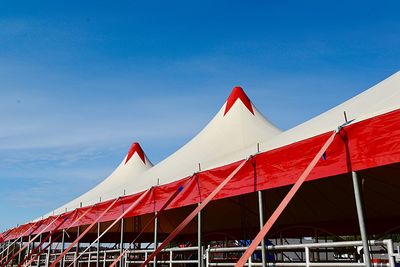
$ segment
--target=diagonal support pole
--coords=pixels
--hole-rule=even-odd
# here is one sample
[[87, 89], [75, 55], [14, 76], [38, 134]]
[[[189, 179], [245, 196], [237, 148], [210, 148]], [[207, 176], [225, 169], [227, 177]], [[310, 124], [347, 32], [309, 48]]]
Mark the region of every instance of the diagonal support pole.
[[[24, 258], [18, 265], [18, 267], [21, 267], [24, 262], [31, 256], [32, 256], [32, 254], [36, 253], [37, 250], [49, 239], [53, 232], [53, 231], [50, 231], [48, 235], [43, 239], [37, 247], [33, 249], [31, 253], [30, 253], [26, 256]], [[66, 218], [56, 226], [54, 231], [57, 231], [65, 222], [68, 219]], [[27, 244], [26, 247], [30, 245], [28, 244]]]
[[[49, 233], [42, 242], [27, 255], [24, 259], [18, 266], [19, 267], [21, 267], [32, 255], [36, 253], [39, 248], [49, 239], [53, 232], [56, 232], [61, 226], [65, 221], [61, 223], [59, 227], [56, 227], [56, 229]], [[67, 230], [75, 226], [75, 224], [81, 220], [93, 207], [93, 206], [84, 211], [77, 219], [76, 218], [73, 222], [67, 229]], [[36, 257], [40, 255], [43, 251], [42, 251], [35, 255], [34, 258], [29, 261], [26, 265], [29, 266]], [[75, 211], [75, 215], [78, 211], [78, 210], [77, 208]], [[52, 243], [56, 240], [54, 240], [50, 243]]]
[[92, 224], [89, 225], [82, 234], [81, 234], [71, 243], [69, 247], [62, 252], [50, 266], [50, 267], [54, 267], [73, 247], [76, 244], [85, 236], [87, 232], [88, 232], [92, 229], [94, 225], [96, 225], [101, 218], [116, 204], [119, 199], [120, 198], [116, 198], [92, 223]]
[[209, 196], [207, 196], [201, 204], [189, 214], [190, 215], [183, 220], [177, 227], [162, 243], [146, 260], [141, 266], [142, 267], [146, 266], [150, 261], [154, 259], [161, 250], [176, 236], [187, 226], [190, 222], [220, 191], [242, 168], [248, 162], [250, 158], [249, 159], [243, 160], [228, 177], [227, 177], [211, 192]]
[[[17, 266], [19, 267], [24, 266], [31, 266], [32, 262], [38, 257], [45, 251], [47, 250], [47, 248], [60, 238], [62, 236], [62, 232], [60, 233], [43, 248], [41, 248], [41, 245], [43, 245], [43, 243], [40, 245], [36, 247], [39, 251], [38, 253], [33, 255], [33, 256], [26, 264], [21, 263]], [[28, 257], [32, 256], [32, 253], [31, 255]], [[36, 249], [35, 253], [37, 251]]]
[[165, 210], [169, 205], [179, 194], [186, 186], [191, 181], [192, 181], [195, 176], [196, 175], [193, 175], [182, 185], [178, 187], [178, 188], [170, 197], [164, 204], [155, 214], [152, 219], [150, 219], [147, 223], [142, 229], [141, 231], [134, 239], [125, 250], [123, 250], [118, 257], [114, 260], [110, 266], [111, 267], [115, 267], [116, 265], [122, 258], [130, 249], [131, 247], [138, 239], [144, 232], [153, 222], [155, 219], [159, 217], [161, 212]]
[[[34, 231], [36, 231], [38, 227], [41, 227], [39, 226], [43, 223], [40, 221], [37, 222], [30, 227], [17, 238], [9, 245], [7, 246], [6, 247], [1, 253], [1, 254], [5, 252], [8, 248], [15, 244], [19, 238], [25, 236], [25, 234], [27, 234], [31, 229], [31, 232], [27, 235], [31, 235]], [[2, 258], [1, 261], [2, 262], [5, 258]]]
[[265, 236], [269, 231], [292, 199], [311, 172], [316, 165], [319, 161], [327, 149], [331, 144], [334, 140], [337, 132], [335, 131], [328, 139], [307, 167], [293, 186], [276, 209], [263, 227], [257, 235], [251, 244], [236, 264], [235, 267], [240, 267], [245, 266], [246, 262], [256, 249], [258, 245]]
[[67, 266], [69, 267], [75, 263], [79, 258], [95, 244], [96, 244], [99, 239], [103, 236], [116, 224], [127, 214], [139, 204], [148, 194], [152, 191], [153, 187], [152, 188], [146, 191], [135, 201], [115, 220], [114, 221], [110, 226], [89, 245], [86, 249], [75, 258], [73, 262], [69, 265]]
[[[30, 243], [27, 243], [9, 258], [1, 267], [7, 266], [16, 256], [24, 250], [26, 249], [29, 244]], [[57, 219], [62, 215], [59, 215], [53, 220], [45, 227], [30, 241], [31, 243], [37, 238], [50, 227], [53, 223], [57, 221]]]

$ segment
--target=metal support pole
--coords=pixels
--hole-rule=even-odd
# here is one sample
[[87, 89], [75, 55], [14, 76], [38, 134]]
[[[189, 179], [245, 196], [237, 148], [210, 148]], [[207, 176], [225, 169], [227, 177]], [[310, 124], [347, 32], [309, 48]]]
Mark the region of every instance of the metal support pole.
[[[158, 235], [157, 236], [158, 230], [158, 223], [157, 212], [155, 212], [155, 216], [156, 216], [154, 220], [154, 250], [156, 250], [158, 246], [158, 239], [157, 241]], [[155, 256], [154, 258], [153, 267], [156, 267], [157, 265], [157, 260]]]
[[6, 242], [5, 242], [1, 244], [1, 248], [0, 252], [1, 250], [0, 257], [0, 264], [2, 264], [1, 259], [3, 259], [4, 255], [4, 250]]
[[[79, 247], [80, 243], [78, 241], [76, 244], [76, 248], [74, 260], [74, 267], [75, 267], [79, 266], [79, 262], [78, 264], [79, 259], [77, 259], [77, 258], [79, 254]], [[80, 235], [80, 228], [78, 225], [77, 230], [77, 239]]]
[[369, 249], [367, 236], [364, 219], [364, 215], [362, 203], [362, 197], [360, 192], [359, 185], [358, 177], [357, 173], [353, 171], [352, 174], [353, 186], [355, 198], [357, 213], [358, 218], [361, 237], [363, 246], [365, 266], [367, 267], [371, 267], [371, 263], [370, 258], [371, 260]]
[[309, 247], [305, 247], [305, 257], [306, 263], [305, 261], [306, 267], [308, 267], [310, 266], [310, 254]]
[[29, 235], [28, 238], [28, 245], [26, 251], [26, 255], [29, 255], [31, 251], [31, 247], [34, 245], [30, 243], [31, 239], [31, 235]]
[[[0, 252], [1, 250], [0, 255], [0, 261], [3, 257], [4, 251], [3, 252], [4, 248], [4, 245], [7, 243], [3, 242], [5, 243], [1, 243], [0, 246]], [[1, 261], [0, 264], [2, 263]]]
[[390, 267], [395, 267], [396, 263], [395, 262], [394, 251], [393, 247], [393, 243], [392, 239], [388, 239], [390, 240], [384, 240], [384, 241], [387, 245], [387, 249], [389, 264]]
[[[263, 196], [262, 191], [258, 191], [258, 197], [259, 215], [259, 219], [260, 231], [263, 227], [264, 225], [264, 217], [263, 200]], [[265, 243], [265, 239], [264, 237], [261, 241], [262, 260], [262, 265], [265, 266], [266, 266], [266, 252]]]
[[52, 243], [51, 245], [52, 237], [51, 235], [48, 241], [49, 243], [49, 245], [46, 257], [46, 261], [45, 266], [47, 267], [49, 266], [51, 251]]
[[[63, 250], [64, 252], [65, 238], [65, 231], [63, 228], [62, 233], [61, 248], [60, 252], [61, 254]], [[64, 257], [63, 257], [60, 262], [60, 267], [64, 267]]]
[[[100, 255], [100, 240], [99, 235], [100, 237], [101, 225], [99, 221], [97, 224], [97, 237], [98, 239], [96, 249], [96, 267], [99, 267], [100, 261], [99, 257]], [[91, 255], [90, 253], [90, 249], [89, 251], [89, 259]]]
[[[38, 255], [36, 259], [37, 261], [37, 262], [36, 266], [39, 267], [40, 265], [40, 259], [41, 255]], [[39, 238], [39, 242], [38, 247], [40, 244], [42, 240], [42, 234], [40, 234]], [[39, 247], [39, 251], [41, 248]]]
[[[200, 211], [197, 216], [198, 224], [198, 237], [197, 235], [198, 241], [198, 267], [202, 267], [203, 263], [202, 254], [202, 223], [201, 214], [202, 212]], [[200, 203], [199, 204], [200, 206]]]
[[[19, 244], [19, 248], [17, 249], [21, 249], [23, 245], [22, 246], [23, 237], [21, 237], [20, 240]], [[18, 265], [21, 261], [22, 250], [18, 255]]]
[[7, 261], [9, 257], [9, 253], [11, 241], [12, 240], [8, 241], [6, 254], [6, 258], [5, 261]]
[[[120, 224], [120, 229], [121, 227], [120, 234], [120, 254], [123, 253], [124, 249], [124, 222], [124, 218], [122, 218]], [[120, 267], [123, 267], [124, 265], [124, 258], [121, 258], [120, 263]]]

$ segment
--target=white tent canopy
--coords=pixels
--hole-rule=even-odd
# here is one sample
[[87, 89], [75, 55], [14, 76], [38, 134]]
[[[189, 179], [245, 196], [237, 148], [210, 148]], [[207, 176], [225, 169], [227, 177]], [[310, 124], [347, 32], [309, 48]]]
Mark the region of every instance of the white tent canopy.
[[400, 72], [397, 73], [362, 93], [326, 112], [306, 122], [286, 131], [282, 132], [264, 117], [251, 102], [240, 87], [235, 87], [228, 99], [215, 116], [202, 131], [184, 146], [161, 162], [153, 166], [144, 154], [138, 144], [134, 144], [128, 154], [114, 172], [101, 183], [86, 193], [54, 211], [57, 214], [77, 208], [81, 205], [85, 206], [118, 197], [124, 194], [133, 194], [145, 190], [158, 183], [165, 184], [178, 180], [191, 175], [199, 170], [199, 163], [202, 170], [210, 169], [243, 159], [257, 152], [259, 147], [263, 152], [280, 147], [333, 130], [338, 126], [344, 123], [344, 111], [347, 115], [349, 120], [359, 121], [400, 108]]

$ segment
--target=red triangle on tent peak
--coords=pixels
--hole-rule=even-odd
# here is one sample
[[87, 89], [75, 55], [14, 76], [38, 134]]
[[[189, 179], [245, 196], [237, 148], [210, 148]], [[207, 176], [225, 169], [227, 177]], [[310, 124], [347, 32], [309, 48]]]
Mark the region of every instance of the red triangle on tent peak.
[[144, 164], [145, 162], [145, 156], [143, 151], [139, 143], [135, 142], [135, 144], [134, 142], [128, 152], [125, 162], [125, 165], [135, 153], [137, 153], [139, 157], [140, 157]]
[[227, 100], [225, 109], [224, 113], [224, 117], [239, 98], [241, 101], [252, 114], [254, 115], [254, 111], [250, 100], [242, 88], [238, 86], [237, 86], [233, 88], [233, 89]]

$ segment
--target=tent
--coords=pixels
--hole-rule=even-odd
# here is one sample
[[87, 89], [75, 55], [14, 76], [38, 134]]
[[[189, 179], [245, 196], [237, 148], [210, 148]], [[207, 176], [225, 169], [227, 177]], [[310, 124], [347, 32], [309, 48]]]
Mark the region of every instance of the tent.
[[[363, 189], [369, 231], [377, 233], [383, 233], [397, 228], [400, 211], [392, 207], [400, 202], [395, 196], [400, 184], [398, 178], [400, 163], [400, 71], [385, 80], [345, 102], [287, 131], [282, 131], [265, 118], [241, 88], [235, 87], [219, 111], [203, 130], [189, 142], [164, 160], [153, 166], [138, 143], [134, 143], [121, 163], [111, 175], [91, 190], [51, 212], [44, 217], [12, 229], [2, 234], [3, 240], [11, 240], [24, 236], [56, 230], [60, 222], [63, 228], [86, 226], [94, 222], [103, 222], [105, 228], [121, 216], [131, 222], [125, 230], [133, 236], [151, 219], [150, 215], [164, 209], [164, 204], [171, 201], [165, 209], [163, 231], [164, 236], [168, 236], [180, 222], [236, 169], [234, 177], [213, 197], [204, 214], [204, 231], [211, 240], [222, 232], [234, 236], [241, 232], [246, 224], [246, 236], [251, 237], [258, 233], [257, 196], [255, 192], [264, 192], [266, 217], [270, 215], [332, 133], [338, 131], [331, 144], [307, 177], [307, 181], [280, 218], [274, 230], [284, 229], [294, 235], [299, 234], [295, 227], [303, 227], [303, 235], [307, 226], [337, 233], [353, 233], [358, 230], [350, 175], [355, 170], [365, 181]], [[196, 225], [192, 223], [181, 231], [180, 238], [193, 235], [196, 231]], [[114, 226], [106, 235], [111, 240], [118, 238], [118, 227]], [[85, 238], [91, 240], [95, 234], [95, 230], [89, 230]], [[155, 228], [149, 228], [146, 232], [150, 235]], [[178, 187], [180, 192], [171, 200]], [[217, 218], [232, 218], [225, 221]]]

